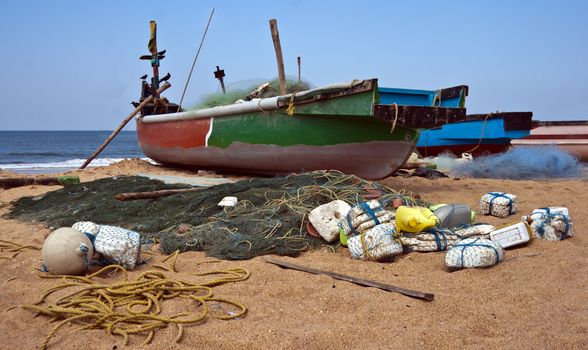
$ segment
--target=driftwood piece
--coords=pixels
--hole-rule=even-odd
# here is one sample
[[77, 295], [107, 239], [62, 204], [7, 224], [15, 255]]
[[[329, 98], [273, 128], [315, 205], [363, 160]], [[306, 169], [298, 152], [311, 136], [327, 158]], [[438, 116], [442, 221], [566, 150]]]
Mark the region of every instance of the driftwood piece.
[[321, 270], [308, 267], [270, 258], [265, 258], [264, 260], [269, 263], [277, 265], [281, 267], [297, 270], [314, 274], [323, 274], [335, 279], [350, 282], [358, 285], [377, 288], [388, 291], [400, 293], [400, 294], [411, 297], [427, 301], [432, 301], [434, 298], [434, 294], [415, 291], [391, 285], [369, 280], [358, 278], [329, 271]]
[[[154, 95], [150, 95], [138, 105], [132, 113], [128, 115], [103, 143], [82, 165], [79, 169], [85, 169], [87, 165], [89, 165], [91, 161], [99, 155], [102, 151], [133, 117], [141, 111], [143, 107], [150, 103], [154, 99]], [[156, 91], [156, 95], [158, 95], [167, 89], [172, 85], [167, 82]]]
[[115, 198], [120, 201], [134, 200], [143, 199], [153, 199], [166, 196], [189, 192], [196, 191], [203, 189], [204, 188], [187, 188], [185, 189], [179, 189], [159, 190], [155, 191], [139, 192], [121, 193], [116, 195]]
[[79, 183], [79, 177], [75, 176], [60, 176], [58, 177], [41, 177], [37, 178], [31, 177], [6, 178], [0, 179], [0, 188], [4, 189], [8, 189], [12, 188], [25, 186], [30, 185], [63, 185], [70, 184]]

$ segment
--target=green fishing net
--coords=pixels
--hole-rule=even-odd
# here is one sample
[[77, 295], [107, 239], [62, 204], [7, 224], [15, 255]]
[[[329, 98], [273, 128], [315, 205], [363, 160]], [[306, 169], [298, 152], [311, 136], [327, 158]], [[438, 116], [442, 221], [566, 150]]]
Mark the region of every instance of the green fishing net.
[[[259, 87], [262, 86], [262, 83], [256, 83], [241, 87], [242, 86], [229, 87], [225, 93], [219, 92], [210, 94], [203, 96], [199, 102], [193, 106], [188, 108], [189, 110], [207, 108], [228, 105], [235, 103], [238, 100], [247, 100], [247, 96]], [[299, 81], [290, 79], [286, 79], [286, 93], [288, 94], [296, 92], [305, 91], [311, 88], [309, 83], [303, 80]], [[277, 79], [268, 81], [269, 87], [255, 95], [254, 98], [266, 98], [278, 96], [280, 95], [279, 88], [279, 83]]]
[[[177, 250], [181, 251], [196, 250], [221, 259], [246, 259], [265, 254], [273, 254], [295, 256], [304, 251], [328, 244], [323, 240], [307, 235], [306, 227], [308, 213], [317, 206], [340, 198], [352, 205], [369, 199], [377, 191], [381, 201], [388, 202], [395, 198], [406, 196], [380, 184], [366, 181], [354, 176], [332, 171], [320, 171], [305, 174], [266, 178], [257, 178], [219, 185], [165, 197], [127, 201], [117, 201], [114, 195], [125, 192], [137, 192], [186, 187], [186, 185], [170, 185], [140, 176], [123, 176], [104, 179], [67, 186], [60, 190], [47, 193], [43, 196], [22, 198], [15, 202], [7, 217], [21, 220], [42, 222], [55, 228], [69, 226], [78, 221], [88, 221], [127, 228], [141, 233], [143, 240], [158, 239], [162, 251], [168, 254]], [[235, 196], [240, 200], [235, 207], [222, 208], [217, 205], [224, 196]]]

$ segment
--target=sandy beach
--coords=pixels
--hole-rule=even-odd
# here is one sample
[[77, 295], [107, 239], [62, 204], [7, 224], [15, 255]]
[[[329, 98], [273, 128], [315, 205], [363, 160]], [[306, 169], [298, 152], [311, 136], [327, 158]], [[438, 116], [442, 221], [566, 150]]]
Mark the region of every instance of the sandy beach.
[[[131, 336], [128, 348], [163, 349], [201, 348], [228, 349], [247, 349], [434, 348], [511, 348], [588, 349], [588, 269], [586, 228], [588, 223], [585, 206], [588, 201], [588, 179], [535, 181], [468, 179], [438, 179], [390, 177], [379, 182], [397, 190], [411, 191], [432, 202], [463, 203], [477, 209], [480, 196], [489, 191], [505, 191], [519, 196], [519, 213], [504, 219], [480, 215], [478, 221], [500, 226], [515, 222], [535, 208], [550, 206], [565, 206], [569, 208], [576, 236], [557, 243], [535, 239], [525, 246], [507, 250], [505, 262], [491, 268], [448, 272], [444, 266], [444, 253], [413, 253], [404, 255], [390, 264], [352, 260], [347, 249], [341, 248], [334, 253], [327, 249], [304, 253], [298, 258], [275, 257], [285, 261], [435, 294], [435, 301], [427, 302], [373, 288], [367, 288], [322, 276], [281, 269], [264, 261], [262, 257], [244, 261], [223, 261], [201, 264], [212, 259], [199, 251], [180, 254], [177, 264], [179, 278], [194, 279], [193, 273], [240, 267], [252, 273], [248, 280], [214, 287], [215, 295], [238, 301], [247, 307], [248, 313], [242, 318], [227, 321], [209, 318], [197, 325], [185, 327], [182, 342], [174, 343], [178, 329], [170, 327], [157, 332], [149, 345], [143, 347], [144, 336]], [[4, 335], [0, 349], [37, 349], [56, 323], [17, 306], [34, 303], [46, 289], [55, 285], [56, 281], [39, 278], [36, 271], [41, 265], [40, 251], [27, 249], [12, 259], [0, 259], [1, 312], [0, 331]], [[64, 325], [49, 342], [48, 349], [124, 349], [122, 338], [107, 334], [102, 330], [78, 330], [76, 326]], [[193, 176], [189, 171], [161, 167], [139, 160], [128, 160], [110, 166], [67, 172], [86, 181], [117, 175], [142, 173]], [[0, 239], [40, 247], [51, 230], [45, 226], [0, 217]], [[0, 215], [8, 212], [12, 201], [25, 196], [36, 196], [62, 187], [32, 185], [0, 191]], [[131, 278], [151, 268], [151, 263], [160, 263], [165, 257], [156, 246], [151, 247], [152, 261], [130, 272]], [[181, 304], [170, 303], [171, 314], [181, 312]], [[0, 178], [16, 175], [3, 171]], [[106, 276], [103, 283], [115, 278]]]

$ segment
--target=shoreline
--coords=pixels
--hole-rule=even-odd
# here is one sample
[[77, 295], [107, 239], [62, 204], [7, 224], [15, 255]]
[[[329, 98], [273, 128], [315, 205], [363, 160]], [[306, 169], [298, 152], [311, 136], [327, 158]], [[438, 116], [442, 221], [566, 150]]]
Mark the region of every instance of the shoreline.
[[[20, 175], [53, 175], [72, 172], [78, 170], [81, 163], [77, 166], [40, 167], [5, 168], [4, 169], [0, 163], [0, 171], [11, 172]], [[550, 181], [573, 180], [579, 180], [588, 179], [588, 162], [579, 162], [582, 167], [582, 171], [583, 175], [580, 177], [573, 177], [567, 178], [563, 177], [559, 178], [546, 178], [524, 179], [519, 181], [541, 181], [544, 180]], [[87, 169], [93, 169], [106, 168], [121, 162], [138, 159], [146, 161], [153, 165], [158, 165], [158, 163], [148, 158], [125, 158], [118, 160], [107, 160], [107, 164], [92, 165], [91, 162]], [[511, 179], [489, 178], [475, 177], [477, 178], [467, 178], [470, 179], [507, 180], [518, 181], [520, 179]], [[210, 174], [215, 174], [215, 171], [206, 171]], [[193, 171], [182, 169], [190, 173], [195, 173]], [[444, 172], [450, 177], [451, 177], [450, 172]], [[240, 173], [233, 176], [242, 177]], [[169, 168], [171, 169], [180, 170], [180, 168]], [[394, 177], [395, 176], [390, 176], [387, 178]], [[382, 179], [376, 181], [382, 181]]]

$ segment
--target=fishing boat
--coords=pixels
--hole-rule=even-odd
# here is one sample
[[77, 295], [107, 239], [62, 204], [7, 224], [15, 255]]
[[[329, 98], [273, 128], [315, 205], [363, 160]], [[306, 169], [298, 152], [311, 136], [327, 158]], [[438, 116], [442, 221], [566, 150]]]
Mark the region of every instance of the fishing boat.
[[[146, 156], [160, 163], [193, 168], [264, 174], [283, 174], [319, 170], [337, 170], [369, 179], [380, 179], [392, 174], [406, 161], [415, 148], [420, 129], [432, 128], [465, 118], [465, 108], [446, 108], [442, 101], [435, 105], [420, 106], [381, 102], [377, 79], [357, 80], [266, 98], [249, 98], [245, 101], [228, 105], [194, 110], [186, 110], [160, 96], [160, 83], [170, 77], [159, 78], [159, 63], [165, 56], [165, 51], [157, 51], [156, 22], [150, 21], [151, 34], [148, 46], [150, 53], [139, 58], [150, 61], [154, 72], [150, 83], [142, 76], [140, 103], [133, 103], [141, 113], [136, 119], [136, 129], [141, 149]], [[222, 79], [224, 72], [217, 67], [216, 77]]]
[[[476, 155], [505, 152], [510, 146], [511, 140], [521, 138], [529, 135], [531, 127], [532, 112], [499, 112], [482, 115], [468, 115], [465, 120], [451, 123], [435, 128], [423, 130], [420, 135], [417, 145], [418, 152], [423, 156], [435, 156], [445, 152], [450, 152], [456, 155], [467, 152]], [[448, 108], [464, 108], [469, 88], [465, 85], [436, 90], [424, 90], [393, 88], [379, 88], [382, 103], [405, 105], [432, 106], [442, 106]]]
[[533, 126], [531, 130], [530, 135], [524, 138], [513, 140], [512, 143], [515, 147], [525, 147], [556, 146], [578, 157], [581, 161], [588, 162], [588, 120], [579, 120], [577, 121], [534, 121]]
[[[358, 80], [267, 98], [246, 97], [246, 101], [223, 106], [193, 110], [184, 110], [159, 95], [170, 83], [160, 88], [159, 84], [170, 78], [169, 74], [159, 79], [159, 62], [165, 58], [165, 51], [157, 51], [156, 21], [150, 21], [151, 34], [148, 46], [150, 53], [139, 58], [150, 61], [154, 72], [149, 84], [146, 75], [141, 78], [141, 99], [134, 105], [141, 115], [135, 119], [140, 147], [146, 156], [160, 163], [196, 168], [267, 174], [283, 174], [319, 170], [337, 170], [369, 179], [383, 178], [395, 172], [408, 158], [415, 148], [420, 131], [465, 119], [465, 108], [446, 105], [454, 102], [456, 91], [463, 103], [465, 96], [463, 89], [448, 89], [437, 91], [428, 105], [388, 103], [387, 99], [395, 93], [389, 89], [379, 90], [377, 79]], [[214, 75], [222, 82], [224, 72], [218, 68]]]
[[433, 106], [403, 106], [395, 104], [380, 104], [377, 79], [367, 79], [348, 82], [270, 98], [254, 99], [250, 101], [212, 108], [164, 113], [157, 113], [157, 108], [147, 106], [136, 120], [137, 134], [141, 148], [146, 156], [160, 163], [192, 167], [198, 169], [209, 169], [262, 174], [283, 174], [325, 169], [337, 170], [367, 179], [380, 179], [392, 174], [405, 162], [415, 148], [419, 133], [417, 129], [428, 129], [465, 118], [465, 109]]
[[458, 122], [446, 124], [442, 126], [422, 131], [417, 146], [418, 151], [423, 157], [435, 156], [448, 151], [456, 155], [464, 153], [470, 153], [474, 155], [481, 155], [504, 152], [509, 149], [512, 141], [529, 135], [532, 121], [532, 112], [498, 112], [486, 114], [468, 115], [466, 120]]

